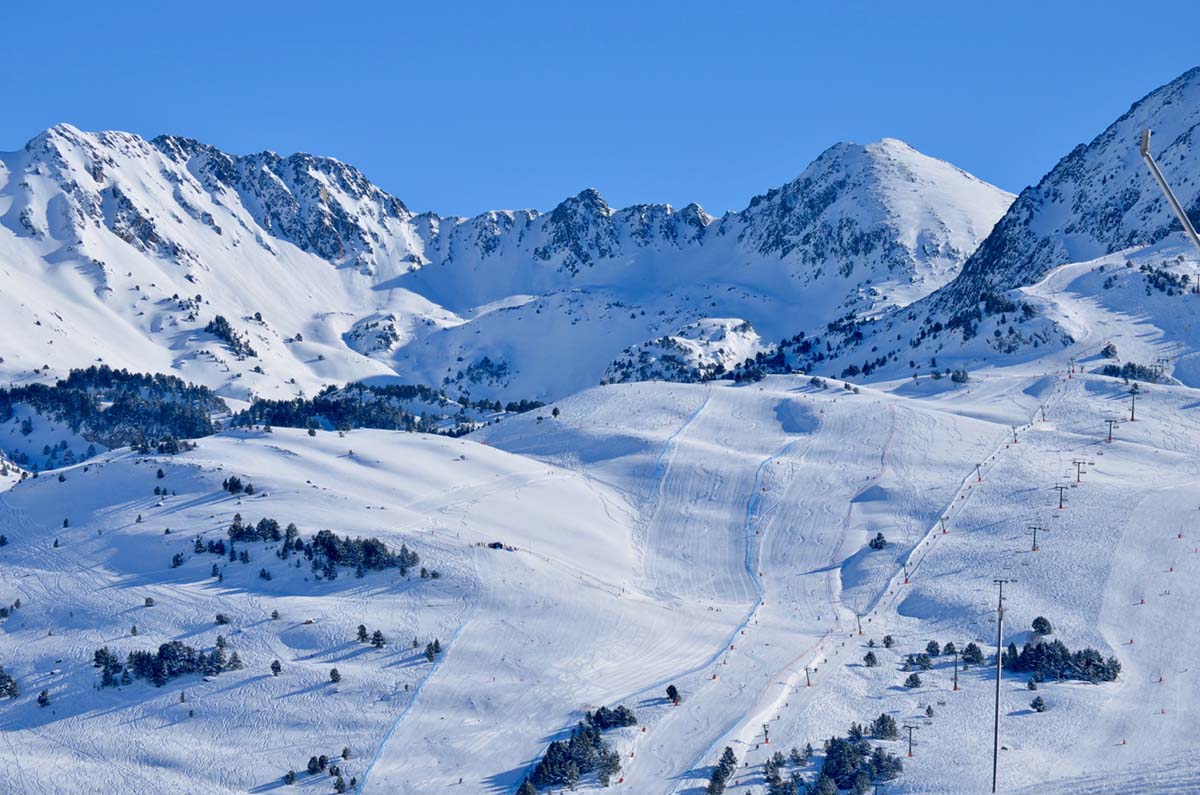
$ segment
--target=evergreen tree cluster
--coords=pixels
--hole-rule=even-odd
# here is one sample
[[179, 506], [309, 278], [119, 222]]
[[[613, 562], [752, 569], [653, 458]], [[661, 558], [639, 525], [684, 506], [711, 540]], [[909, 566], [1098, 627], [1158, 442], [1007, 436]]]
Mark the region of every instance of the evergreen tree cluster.
[[0, 665], [0, 697], [15, 698], [19, 696], [19, 688], [15, 679]]
[[132, 679], [145, 679], [160, 687], [175, 678], [189, 674], [216, 675], [226, 671], [238, 670], [244, 667], [236, 651], [226, 655], [224, 638], [219, 636], [216, 647], [210, 652], [198, 650], [179, 641], [171, 641], [160, 645], [156, 651], [136, 650], [129, 653], [124, 661], [106, 647], [95, 650], [93, 666], [101, 669], [101, 687], [108, 687], [131, 683]]
[[250, 406], [233, 417], [232, 422], [235, 426], [261, 425], [300, 428], [330, 427], [340, 431], [364, 428], [434, 433], [457, 436], [474, 430], [479, 424], [465, 413], [469, 410], [481, 413], [521, 413], [544, 406], [541, 401], [519, 400], [505, 404], [492, 400], [451, 399], [445, 392], [422, 385], [372, 385], [354, 383], [341, 387], [327, 386], [311, 398], [298, 397], [286, 400], [255, 399]]
[[601, 731], [605, 731], [611, 728], [615, 728], [632, 726], [637, 724], [637, 720], [632, 710], [622, 704], [615, 708], [601, 707], [594, 712], [587, 712], [584, 719], [588, 724], [595, 727]]
[[[281, 529], [280, 521], [265, 516], [256, 523], [244, 522], [239, 512], [227, 529], [228, 544], [222, 539], [203, 540], [197, 536], [192, 544], [195, 554], [209, 553], [248, 563], [251, 558], [245, 549], [237, 552], [236, 543], [282, 542], [276, 554], [283, 561], [295, 553], [307, 559], [318, 576], [331, 580], [338, 578], [338, 566], [353, 567], [359, 577], [370, 571], [398, 568], [403, 577], [420, 563], [420, 555], [403, 544], [398, 552], [393, 553], [377, 538], [353, 538], [339, 535], [329, 530], [321, 530], [309, 540], [304, 540], [294, 522]], [[421, 577], [441, 577], [438, 571], [421, 568]], [[176, 553], [172, 560], [172, 567], [181, 566], [184, 561], [183, 553]], [[240, 482], [235, 476], [225, 481], [237, 488]], [[270, 573], [264, 569], [259, 574], [264, 579], [271, 579]], [[220, 573], [214, 564], [214, 577]]]
[[1186, 274], [1179, 275], [1162, 268], [1157, 268], [1147, 263], [1143, 263], [1138, 270], [1146, 276], [1146, 294], [1149, 295], [1152, 288], [1170, 296], [1187, 294], [1190, 277]]
[[235, 330], [222, 315], [217, 315], [206, 326], [204, 331], [215, 336], [224, 342], [231, 352], [241, 358], [258, 356], [256, 352], [245, 336]]
[[358, 626], [356, 638], [359, 643], [369, 643], [376, 648], [382, 648], [387, 644], [387, 640], [381, 630], [377, 629], [373, 633], [369, 634], [366, 626], [361, 624]]
[[[793, 771], [785, 778], [789, 761], [781, 752], [776, 752], [763, 764], [763, 773], [767, 786], [766, 795], [798, 795], [804, 792], [805, 783], [801, 774], [797, 771]], [[808, 759], [806, 754], [802, 753], [799, 749], [793, 748], [790, 754], [790, 761], [793, 766], [800, 767], [807, 764]]]
[[[0, 390], [0, 422], [11, 420], [18, 405], [27, 405], [39, 414], [66, 425], [75, 433], [108, 447], [133, 446], [143, 451], [177, 452], [183, 448], [179, 439], [209, 436], [216, 430], [210, 416], [228, 410], [226, 404], [206, 387], [189, 384], [174, 376], [130, 373], [104, 366], [73, 370], [53, 385], [31, 384]], [[71, 453], [76, 460], [85, 452]], [[94, 445], [86, 455], [95, 455]], [[26, 423], [29, 433], [33, 423]]]
[[731, 747], [726, 746], [720, 758], [711, 775], [705, 791], [707, 795], [723, 795], [729, 778], [736, 769], [737, 765], [737, 759]]
[[[821, 776], [830, 779], [838, 789], [852, 789], [856, 791], [869, 791], [870, 784], [897, 778], [904, 767], [898, 756], [888, 753], [878, 746], [872, 747], [865, 737], [862, 727], [853, 723], [847, 737], [833, 737], [826, 741]], [[872, 724], [873, 731], [880, 719], [891, 717], [883, 715]], [[895, 730], [893, 719], [889, 728]], [[887, 730], [886, 720], [881, 728]], [[869, 789], [861, 789], [864, 782]]]
[[222, 481], [222, 488], [231, 494], [236, 495], [243, 493], [250, 495], [255, 494], [253, 484], [249, 482], [245, 483], [237, 476], [232, 476]]
[[529, 776], [528, 783], [537, 790], [554, 787], [574, 789], [583, 777], [595, 773], [600, 784], [606, 786], [610, 783], [611, 777], [619, 773], [621, 766], [620, 755], [605, 742], [600, 728], [589, 722], [580, 722], [573, 730], [569, 740], [552, 742]]
[[[419, 555], [403, 544], [398, 554], [390, 552], [382, 541], [375, 538], [353, 538], [339, 536], [329, 530], [321, 530], [309, 541], [301, 541], [298, 536], [290, 542], [291, 549], [302, 552], [306, 558], [315, 563], [323, 564], [328, 568], [339, 566], [346, 566], [368, 571], [375, 571], [398, 567], [402, 576], [419, 563]], [[289, 540], [286, 534], [280, 556], [284, 558], [289, 546]]]
[[895, 740], [898, 736], [898, 727], [894, 718], [886, 713], [882, 713], [879, 717], [872, 721], [870, 725], [870, 735], [878, 739], [887, 740]]
[[[241, 514], [237, 513], [227, 531], [228, 536], [231, 542], [277, 542], [285, 539], [285, 532], [281, 531], [279, 522], [272, 518], [262, 518], [256, 523], [245, 524], [242, 520]], [[293, 540], [298, 537], [298, 530], [294, 524], [289, 524], [286, 530], [286, 537]]]
[[1019, 654], [1014, 644], [1010, 644], [1002, 658], [1002, 666], [1010, 671], [1032, 674], [1036, 682], [1050, 679], [1065, 680], [1080, 680], [1095, 683], [1115, 681], [1121, 670], [1121, 664], [1114, 656], [1105, 660], [1097, 650], [1089, 647], [1072, 653], [1059, 639], [1046, 643], [1026, 643]]
[[[21, 607], [22, 603], [18, 597], [10, 606], [0, 606], [0, 619], [4, 619], [10, 617], [15, 611]], [[4, 542], [7, 542], [6, 537]]]
[[1159, 372], [1151, 367], [1133, 362], [1126, 362], [1122, 365], [1107, 364], [1099, 370], [1099, 374], [1111, 377], [1117, 377], [1129, 380], [1157, 383], [1159, 379]]
[[910, 671], [916, 668], [923, 670], [930, 670], [932, 667], [932, 661], [928, 653], [920, 653], [915, 655], [909, 654], [906, 659], [903, 669], [905, 671]]

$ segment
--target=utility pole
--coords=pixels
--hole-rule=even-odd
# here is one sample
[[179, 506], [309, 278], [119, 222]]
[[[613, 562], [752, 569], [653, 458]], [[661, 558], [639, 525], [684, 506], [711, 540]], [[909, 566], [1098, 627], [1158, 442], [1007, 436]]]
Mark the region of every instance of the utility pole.
[[977, 478], [977, 482], [981, 482], [982, 478], [981, 477], [981, 464], [977, 463], [976, 468]]
[[999, 586], [999, 595], [997, 613], [997, 647], [994, 725], [993, 762], [992, 793], [997, 793], [1000, 705], [1003, 646], [1002, 642], [1003, 634], [1004, 600], [1003, 593], [1003, 585], [1016, 580], [997, 579], [993, 581]]
[[958, 670], [959, 652], [956, 645], [954, 655], [954, 665], [953, 688], [954, 692], [959, 690], [958, 679]]
[[1013, 439], [1012, 444], [1018, 444], [1017, 431], [1017, 426], [1012, 426]]
[[1066, 506], [1064, 505], [1065, 497], [1065, 491], [1071, 487], [1065, 484], [1060, 484], [1058, 485], [1052, 486], [1050, 490], [1057, 490], [1059, 494], [1059, 501], [1058, 508], [1062, 509]]
[[909, 573], [908, 564], [907, 562], [903, 564], [904, 572], [904, 584], [909, 584], [910, 580], [909, 579]]
[[1043, 404], [1039, 406], [1041, 414], [1042, 421], [1045, 422], [1046, 420], [1045, 409], [1045, 405]]
[[1108, 425], [1108, 433], [1107, 442], [1110, 443], [1112, 442], [1112, 436], [1114, 427], [1119, 424], [1119, 420], [1110, 418], [1105, 420]]
[[1082, 459], [1073, 459], [1071, 463], [1076, 467], [1077, 473], [1076, 483], [1081, 483], [1082, 467], [1086, 465], [1094, 465], [1094, 462], [1090, 462]]
[[855, 609], [855, 614], [858, 633], [859, 636], [862, 636], [863, 633], [861, 627], [861, 614]]
[[940, 519], [942, 534], [947, 534], [947, 527], [946, 523], [947, 521], [947, 517], [943, 515]]
[[1140, 148], [1141, 155], [1154, 178], [1186, 233], [1196, 247], [1200, 250], [1200, 238], [1183, 208], [1167, 183], [1155, 160], [1149, 151], [1151, 135], [1151, 131], [1147, 128], [1143, 133]]
[[1036, 552], [1039, 551], [1037, 540], [1037, 535], [1039, 531], [1043, 531], [1046, 529], [1038, 524], [1033, 524], [1026, 527], [1033, 532], [1033, 539], [1032, 552]]
[[1135, 417], [1136, 399], [1138, 392], [1136, 386], [1132, 389], [1131, 389], [1129, 393], [1131, 398], [1131, 403], [1130, 420], [1131, 422], [1135, 421]]
[[762, 726], [764, 733], [764, 743], [769, 745], [769, 724], [765, 722]]
[[912, 746], [913, 748], [913, 737], [912, 732], [920, 728], [921, 727], [905, 724], [902, 728], [908, 731], [908, 757], [913, 758]]
[[806, 687], [811, 687], [810, 671], [813, 670], [806, 666], [804, 670], [806, 674]]

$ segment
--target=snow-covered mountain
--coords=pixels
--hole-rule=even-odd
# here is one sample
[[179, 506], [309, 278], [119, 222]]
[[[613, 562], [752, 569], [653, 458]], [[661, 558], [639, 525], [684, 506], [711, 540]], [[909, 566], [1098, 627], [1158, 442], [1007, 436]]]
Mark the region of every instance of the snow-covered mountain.
[[1200, 222], [1200, 182], [1193, 167], [1200, 152], [1200, 66], [1146, 95], [1087, 145], [1080, 144], [1035, 185], [1024, 190], [980, 247], [970, 257], [955, 282], [946, 292], [946, 299], [967, 302], [986, 290], [999, 292], [1035, 282], [1053, 266], [1089, 260], [1127, 248], [1152, 244], [1180, 227], [1140, 156], [1139, 143], [1143, 129], [1153, 129], [1152, 152], [1184, 207], [1195, 220]]
[[[120, 132], [87, 133], [61, 124], [37, 136], [18, 152], [0, 155], [0, 270], [10, 287], [0, 298], [0, 329], [8, 339], [0, 374], [11, 379], [41, 378], [99, 360], [137, 370], [177, 371], [230, 397], [283, 397], [329, 383], [362, 378], [396, 378], [486, 396], [556, 397], [598, 382], [624, 349], [711, 317], [749, 321], [769, 338], [844, 317], [867, 317], [921, 298], [952, 278], [1013, 197], [896, 140], [833, 146], [791, 183], [755, 198], [744, 211], [714, 218], [697, 206], [642, 205], [616, 210], [589, 188], [548, 212], [506, 211], [465, 218], [414, 213], [347, 164], [306, 154], [233, 156], [191, 139], [167, 135], [151, 140]], [[223, 344], [204, 330], [217, 315], [224, 318], [249, 347]]]
[[[1055, 302], [1043, 302], [1037, 284], [1056, 267], [1092, 261], [1097, 268], [1136, 262], [1136, 278], [1147, 293], [1169, 289], [1172, 296], [1181, 295], [1198, 280], [1195, 253], [1139, 154], [1141, 131], [1153, 129], [1152, 151], [1181, 202], [1195, 221], [1200, 221], [1200, 185], [1193, 170], [1200, 153], [1200, 67], [1147, 94], [1089, 144], [1076, 147], [1033, 187], [1025, 189], [949, 283], [906, 306], [896, 306], [878, 317], [821, 327], [796, 323], [794, 330], [808, 333], [787, 340], [763, 356], [778, 368], [786, 366], [828, 374], [885, 378], [987, 366], [1001, 359], [1030, 359], [1042, 355], [1042, 346], [1063, 347], [1080, 328], [1073, 318], [1063, 316]], [[1104, 258], [1127, 252], [1120, 262]], [[813, 345], [813, 333], [821, 334], [820, 345]]]

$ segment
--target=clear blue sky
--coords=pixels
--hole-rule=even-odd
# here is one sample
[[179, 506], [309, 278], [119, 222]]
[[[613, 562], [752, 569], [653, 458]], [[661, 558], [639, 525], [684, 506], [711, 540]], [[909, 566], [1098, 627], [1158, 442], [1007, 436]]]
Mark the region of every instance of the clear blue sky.
[[233, 152], [305, 150], [346, 160], [415, 209], [467, 214], [490, 208], [549, 207], [585, 187], [596, 186], [612, 204], [697, 201], [714, 213], [743, 207], [751, 196], [792, 179], [821, 151], [837, 141], [897, 137], [1014, 192], [1035, 181], [1075, 144], [1089, 140], [1142, 95], [1200, 62], [1200, 2], [951, 2], [535, 2], [225, 2], [10, 2], [1, 13], [4, 67], [0, 70], [0, 150], [13, 150], [53, 122], [66, 121], [85, 129], [125, 129], [149, 136], [168, 132], [195, 137]]

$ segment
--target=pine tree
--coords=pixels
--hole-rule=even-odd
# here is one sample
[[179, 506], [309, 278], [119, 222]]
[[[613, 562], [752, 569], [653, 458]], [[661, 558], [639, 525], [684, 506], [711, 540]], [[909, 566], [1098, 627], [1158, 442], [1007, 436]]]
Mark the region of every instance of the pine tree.
[[517, 795], [538, 795], [536, 789], [528, 779], [525, 779], [517, 792]]
[[962, 659], [965, 664], [981, 664], [984, 658], [980, 648], [975, 642], [969, 642], [962, 653]]
[[368, 642], [368, 631], [365, 625], [359, 624], [357, 630], [357, 635], [356, 637], [358, 642], [363, 643]]
[[306, 769], [309, 774], [314, 775], [318, 773], [321, 768], [319, 764], [317, 756], [311, 756]]
[[927, 644], [926, 653], [931, 657], [935, 657], [942, 653], [939, 645], [936, 641], [932, 640]]
[[868, 651], [864, 658], [864, 665], [867, 667], [874, 667], [878, 665], [878, 662], [876, 656], [872, 651]]
[[870, 727], [872, 736], [878, 739], [887, 740], [892, 740], [897, 738], [898, 734], [898, 729], [897, 724], [894, 718], [886, 713], [881, 713], [881, 715], [872, 722]]
[[283, 780], [284, 784], [291, 785], [295, 784], [296, 778], [296, 774], [294, 770], [290, 770], [284, 775]]
[[348, 746], [344, 747], [341, 753], [341, 758], [344, 760], [348, 760], [351, 755], [351, 751]]
[[947, 642], [944, 646], [942, 650], [945, 655], [954, 655], [957, 650], [955, 644], [952, 642]]
[[678, 705], [681, 700], [680, 694], [677, 687], [673, 684], [667, 686], [666, 693], [667, 697], [673, 704]]
[[822, 774], [815, 784], [811, 791], [812, 795], [838, 795], [838, 789], [835, 783], [827, 776]]
[[341, 677], [340, 673], [337, 668], [332, 668], [330, 671], [330, 681], [333, 683], [338, 683], [341, 681]]
[[376, 648], [382, 648], [386, 645], [386, 640], [382, 632], [377, 628], [371, 636], [371, 644]]
[[1052, 626], [1048, 619], [1039, 615], [1032, 621], [1032, 628], [1035, 633], [1043, 635], [1053, 634]]
[[1031, 708], [1040, 713], [1045, 711], [1047, 707], [1044, 700], [1041, 696], [1037, 696], [1030, 704]]
[[904, 682], [904, 687], [912, 689], [922, 687], [922, 681], [917, 673], [911, 673]]
[[39, 707], [43, 707], [48, 706], [50, 702], [49, 692], [46, 688], [39, 693], [36, 701]]
[[885, 635], [882, 642], [883, 642], [884, 647], [889, 649], [893, 647], [894, 643], [894, 638], [890, 635]]
[[282, 667], [281, 662], [277, 659], [271, 663], [270, 668], [273, 676], [277, 676], [281, 673]]

